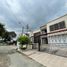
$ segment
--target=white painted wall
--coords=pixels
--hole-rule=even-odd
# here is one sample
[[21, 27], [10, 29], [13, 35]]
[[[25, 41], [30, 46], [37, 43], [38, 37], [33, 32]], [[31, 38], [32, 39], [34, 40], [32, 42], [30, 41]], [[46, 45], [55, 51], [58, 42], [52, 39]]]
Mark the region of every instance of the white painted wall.
[[[54, 49], [58, 49], [55, 47], [67, 47], [67, 31], [62, 32], [60, 34], [60, 32], [52, 34], [48, 34], [47, 37], [48, 35], [48, 43], [50, 47], [48, 48]], [[67, 14], [61, 17], [51, 21], [46, 24], [47, 28], [47, 33], [50, 33], [50, 25], [53, 25], [60, 22], [65, 21], [66, 29], [67, 27]], [[41, 45], [42, 43], [42, 37], [41, 39]]]
[[64, 16], [59, 18], [55, 20], [51, 21], [48, 23], [47, 24], [47, 33], [50, 33], [50, 27], [49, 29], [50, 25], [53, 25], [62, 21], [65, 21], [66, 29], [67, 27], [67, 15]]
[[48, 37], [48, 41], [49, 45], [55, 49], [55, 48], [64, 47], [64, 48], [67, 47], [67, 34], [63, 34], [65, 35], [60, 35], [52, 36]]

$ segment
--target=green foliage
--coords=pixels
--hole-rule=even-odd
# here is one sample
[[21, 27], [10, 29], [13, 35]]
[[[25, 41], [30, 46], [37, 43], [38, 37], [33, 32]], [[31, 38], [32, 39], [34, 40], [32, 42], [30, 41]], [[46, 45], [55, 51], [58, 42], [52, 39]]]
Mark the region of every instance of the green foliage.
[[10, 38], [9, 32], [6, 31], [4, 34], [4, 37], [3, 35], [4, 42], [9, 41], [11, 41], [11, 36]]
[[30, 41], [29, 37], [25, 35], [21, 35], [18, 39], [18, 40], [20, 43], [20, 44], [24, 45], [25, 44], [29, 44], [30, 42]]
[[5, 29], [3, 24], [1, 22], [0, 25], [0, 37], [2, 38], [6, 30]]
[[6, 31], [4, 34], [3, 38], [5, 42], [7, 41], [11, 41], [15, 36], [16, 38], [16, 33], [14, 32], [10, 32]]
[[2, 23], [0, 23], [0, 38], [4, 40], [4, 42], [9, 41], [10, 41], [14, 38], [16, 37], [16, 33], [13, 31], [9, 32], [7, 31]]
[[16, 34], [13, 30], [12, 32], [8, 32], [11, 37], [14, 38], [16, 37]]

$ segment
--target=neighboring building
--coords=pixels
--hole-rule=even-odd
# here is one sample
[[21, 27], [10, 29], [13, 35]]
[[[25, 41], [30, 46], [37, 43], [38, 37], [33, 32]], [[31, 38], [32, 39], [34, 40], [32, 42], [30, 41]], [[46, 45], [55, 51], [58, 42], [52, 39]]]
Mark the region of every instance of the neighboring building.
[[29, 32], [29, 36], [32, 43], [34, 43], [34, 36], [33, 32]]
[[34, 30], [34, 43], [39, 43], [40, 41], [40, 30], [36, 30], [35, 32]]
[[32, 32], [30, 32], [30, 38], [33, 44], [33, 48], [38, 48], [38, 43], [39, 45], [41, 43], [40, 38], [40, 29], [39, 29], [37, 30], [36, 30]]

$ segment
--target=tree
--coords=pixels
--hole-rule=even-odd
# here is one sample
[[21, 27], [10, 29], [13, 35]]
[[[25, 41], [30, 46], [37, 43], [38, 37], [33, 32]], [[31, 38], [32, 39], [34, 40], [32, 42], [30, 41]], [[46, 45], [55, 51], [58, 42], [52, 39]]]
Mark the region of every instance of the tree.
[[12, 39], [16, 37], [16, 33], [14, 32], [10, 32], [6, 31], [4, 34], [3, 38], [5, 42], [8, 41], [14, 40]]
[[0, 37], [2, 38], [6, 30], [5, 29], [3, 24], [1, 22], [0, 25]]
[[16, 33], [13, 31], [11, 32], [9, 32], [10, 37], [15, 38], [16, 37]]
[[1, 37], [3, 41], [4, 39], [4, 42], [14, 40], [12, 39], [16, 37], [16, 33], [13, 31], [9, 32], [7, 31], [2, 23], [0, 23], [0, 39]]
[[24, 45], [25, 44], [29, 44], [30, 42], [30, 41], [29, 37], [25, 35], [21, 35], [18, 39], [18, 40], [20, 43], [20, 44]]
[[10, 38], [9, 33], [10, 32], [6, 31], [3, 36], [4, 42], [9, 41], [11, 41], [11, 36]]

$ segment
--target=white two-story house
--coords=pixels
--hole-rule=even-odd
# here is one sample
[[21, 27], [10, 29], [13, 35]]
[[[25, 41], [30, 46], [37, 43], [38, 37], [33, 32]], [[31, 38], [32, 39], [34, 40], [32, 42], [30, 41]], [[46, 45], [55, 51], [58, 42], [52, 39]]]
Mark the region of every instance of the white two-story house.
[[47, 30], [48, 44], [50, 45], [50, 49], [57, 49], [61, 47], [67, 47], [67, 14], [65, 15], [60, 17], [47, 23]]

